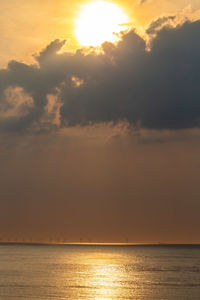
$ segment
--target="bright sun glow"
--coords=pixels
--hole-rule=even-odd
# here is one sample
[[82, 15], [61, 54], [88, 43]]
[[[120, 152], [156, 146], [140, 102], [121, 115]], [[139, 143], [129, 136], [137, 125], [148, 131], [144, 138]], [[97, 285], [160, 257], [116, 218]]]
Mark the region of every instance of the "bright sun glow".
[[128, 18], [121, 8], [115, 4], [109, 2], [103, 1], [96, 1], [87, 4], [83, 6], [75, 25], [75, 36], [80, 44], [84, 46], [98, 46], [107, 41], [114, 42], [119, 39], [116, 34], [123, 30], [127, 29]]

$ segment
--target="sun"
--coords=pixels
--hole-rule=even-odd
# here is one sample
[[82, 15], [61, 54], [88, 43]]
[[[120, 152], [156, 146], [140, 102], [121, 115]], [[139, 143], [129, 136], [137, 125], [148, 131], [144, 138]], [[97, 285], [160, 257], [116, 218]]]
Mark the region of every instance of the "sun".
[[80, 45], [85, 46], [95, 46], [93, 47], [99, 46], [106, 41], [112, 42], [116, 42], [119, 38], [116, 34], [126, 29], [127, 29], [128, 17], [122, 9], [117, 5], [109, 2], [103, 1], [96, 1], [83, 5], [79, 15], [75, 23], [75, 36]]

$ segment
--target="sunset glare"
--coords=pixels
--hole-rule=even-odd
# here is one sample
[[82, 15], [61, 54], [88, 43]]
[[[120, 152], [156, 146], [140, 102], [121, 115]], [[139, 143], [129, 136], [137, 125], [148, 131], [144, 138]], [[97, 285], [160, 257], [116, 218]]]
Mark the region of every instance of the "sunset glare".
[[117, 34], [127, 29], [128, 17], [118, 5], [111, 3], [103, 1], [96, 1], [87, 4], [83, 6], [75, 25], [75, 36], [80, 45], [87, 46], [98, 46], [107, 41], [114, 42], [119, 39]]
[[0, 33], [1, 37], [0, 58], [0, 300], [34, 299], [41, 300], [105, 300], [126, 299], [149, 300], [159, 299], [170, 300], [200, 300], [200, 111], [200, 0], [33, 0], [0, 0]]

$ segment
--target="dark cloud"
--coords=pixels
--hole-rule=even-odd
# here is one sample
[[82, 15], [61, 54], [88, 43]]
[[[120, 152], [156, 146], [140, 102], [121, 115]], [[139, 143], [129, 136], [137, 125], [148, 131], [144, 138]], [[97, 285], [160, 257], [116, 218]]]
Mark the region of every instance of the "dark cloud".
[[[134, 127], [142, 127], [152, 129], [173, 129], [199, 127], [200, 113], [200, 62], [199, 58], [200, 48], [199, 34], [200, 30], [200, 21], [192, 22], [187, 22], [174, 28], [168, 26], [169, 21], [175, 17], [164, 17], [151, 24], [147, 32], [150, 34], [156, 30], [157, 34], [152, 43], [150, 52], [146, 50], [146, 42], [134, 31], [124, 34], [121, 41], [117, 46], [107, 42], [102, 46], [104, 53], [98, 55], [92, 51], [86, 55], [82, 49], [74, 53], [58, 53], [66, 41], [55, 40], [36, 57], [37, 65], [28, 65], [14, 61], [9, 62], [7, 69], [0, 70], [0, 103], [6, 103], [6, 89], [20, 87], [23, 94], [28, 95], [33, 100], [34, 105], [26, 106], [26, 114], [4, 118], [0, 117], [0, 126], [2, 131], [20, 131], [33, 130], [37, 131], [50, 130], [60, 127], [93, 124], [105, 122], [111, 122], [116, 123], [124, 120], [128, 122]], [[164, 23], [166, 25], [160, 29]], [[51, 117], [47, 116], [50, 112]]]
[[170, 24], [170, 21], [174, 21], [176, 18], [176, 16], [164, 16], [157, 18], [158, 19], [152, 21], [149, 26], [146, 32], [147, 32], [147, 34], [151, 35], [156, 33], [162, 29], [163, 27], [167, 25], [169, 28]]
[[107, 42], [102, 46], [103, 52], [97, 55], [91, 48], [86, 55], [83, 49], [73, 54], [60, 51], [66, 41], [55, 40], [35, 57], [36, 61], [35, 65], [29, 65], [14, 61], [9, 62], [8, 67], [0, 71], [0, 179], [1, 183], [0, 196], [0, 236], [2, 240], [17, 239], [57, 241], [64, 238], [69, 241], [77, 241], [81, 237], [84, 241], [109, 242], [124, 241], [126, 237], [135, 242], [198, 242], [200, 221], [199, 217], [200, 133], [199, 125], [200, 109], [200, 62], [199, 58], [200, 48], [200, 22], [187, 22], [179, 26], [173, 16], [168, 17], [164, 16], [151, 23], [147, 32], [151, 39], [151, 51], [147, 50], [146, 42], [134, 31], [124, 34], [120, 43], [116, 45]]
[[141, 5], [142, 5], [148, 1], [149, 0], [140, 0], [139, 3]]

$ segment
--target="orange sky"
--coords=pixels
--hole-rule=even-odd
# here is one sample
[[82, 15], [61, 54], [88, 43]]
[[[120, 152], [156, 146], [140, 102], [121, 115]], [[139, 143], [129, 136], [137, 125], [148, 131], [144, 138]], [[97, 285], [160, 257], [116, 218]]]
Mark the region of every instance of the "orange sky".
[[[156, 242], [191, 243], [200, 242], [199, 237], [200, 220], [200, 188], [199, 184], [200, 170], [200, 98], [199, 77], [200, 67], [199, 56], [200, 50], [199, 33], [200, 25], [199, 0], [148, 0], [139, 5], [139, 0], [116, 1], [127, 13], [131, 21], [140, 29], [159, 17], [168, 16], [152, 24], [149, 36], [152, 40], [148, 51], [144, 39], [134, 30], [124, 34], [117, 45], [106, 43], [100, 55], [91, 52], [87, 55], [80, 51], [67, 53], [80, 47], [74, 37], [74, 22], [84, 1], [44, 0], [29, 1], [25, 0], [0, 0], [0, 34], [1, 38], [0, 57], [0, 234], [1, 240], [16, 239], [39, 239], [46, 241], [63, 239], [68, 242], [117, 242], [152, 243]], [[195, 22], [188, 22], [186, 17]], [[173, 19], [175, 26], [170, 26]], [[6, 67], [9, 60], [14, 60]]]
[[[59, 38], [64, 39], [68, 39], [67, 49], [73, 49], [77, 47], [77, 42], [74, 37], [74, 22], [76, 19], [80, 9], [80, 5], [90, 1], [80, 0], [71, 1], [67, 0], [42, 0], [44, 1], [37, 0], [33, 1], [21, 0], [8, 0], [6, 1], [0, 0], [0, 9], [1, 13], [0, 26], [1, 48], [0, 51], [0, 66], [6, 66], [7, 62], [12, 59], [28, 62], [33, 62], [32, 54], [38, 53], [43, 48], [53, 40]], [[143, 5], [139, 5], [139, 0], [118, 0], [110, 2], [119, 4], [126, 12], [129, 16], [131, 21], [138, 26], [146, 26], [152, 19], [164, 14], [172, 14], [182, 10], [189, 5], [191, 5], [191, 10], [200, 8], [199, 0], [178, 0], [174, 1], [170, 0], [148, 0]]]
[[[120, 138], [108, 137], [107, 129], [102, 127], [98, 135], [92, 137], [92, 130], [88, 130], [88, 137], [79, 130], [76, 137], [51, 135], [50, 136], [26, 137], [1, 140], [0, 154], [1, 160], [1, 167], [0, 174], [1, 186], [0, 197], [5, 201], [1, 204], [0, 217], [0, 230], [1, 238], [11, 238], [42, 239], [49, 242], [50, 239], [69, 242], [78, 242], [81, 238], [83, 242], [126, 242], [127, 238], [132, 243], [170, 242], [177, 243], [199, 243], [199, 198], [200, 194], [199, 185], [200, 166], [199, 153], [200, 149], [199, 136], [199, 131], [182, 131], [181, 136], [178, 131], [173, 134], [166, 131], [163, 142], [154, 142], [155, 136], [145, 138], [145, 132], [143, 137], [125, 136]], [[117, 134], [112, 130], [108, 130], [112, 134]], [[159, 133], [156, 133], [157, 138], [159, 141]]]

